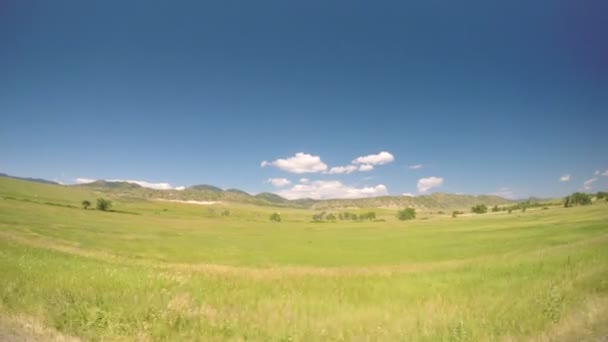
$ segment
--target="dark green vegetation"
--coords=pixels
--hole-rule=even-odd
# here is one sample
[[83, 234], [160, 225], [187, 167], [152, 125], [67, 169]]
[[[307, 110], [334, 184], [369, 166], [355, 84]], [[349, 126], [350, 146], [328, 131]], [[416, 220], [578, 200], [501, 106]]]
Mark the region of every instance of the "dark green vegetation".
[[485, 214], [487, 211], [488, 210], [486, 205], [482, 204], [478, 204], [480, 205], [473, 206], [471, 209], [472, 212], [478, 214]]
[[[375, 220], [334, 220], [330, 225], [311, 222], [312, 210], [298, 208], [262, 206], [224, 201], [204, 206], [134, 197], [88, 187], [62, 187], [0, 178], [0, 328], [4, 317], [11, 322], [36, 322], [51, 330], [89, 340], [295, 340], [299, 341], [338, 340], [477, 341], [508, 340], [595, 340], [608, 334], [608, 203], [595, 200], [592, 205], [563, 208], [562, 204], [508, 213], [504, 210], [483, 215], [462, 214], [456, 219], [416, 208], [419, 218], [403, 222], [397, 218], [397, 209], [383, 208], [349, 209], [358, 216], [374, 211]], [[103, 197], [112, 201], [114, 211], [82, 210], [82, 199]], [[281, 223], [268, 221], [273, 213], [280, 213]]]
[[98, 198], [96, 202], [96, 206], [97, 210], [106, 211], [108, 211], [112, 206], [112, 202], [109, 200], [102, 198]]
[[416, 212], [414, 208], [407, 208], [397, 212], [397, 218], [402, 221], [415, 219], [416, 215]]
[[237, 189], [223, 190], [217, 187], [209, 185], [195, 185], [182, 190], [157, 190], [145, 188], [138, 185], [124, 182], [97, 181], [92, 183], [79, 185], [74, 187], [90, 190], [100, 194], [106, 194], [116, 197], [140, 199], [188, 200], [203, 201], [220, 201], [268, 206], [322, 210], [357, 208], [415, 208], [423, 210], [444, 210], [467, 209], [474, 205], [481, 203], [488, 205], [509, 205], [516, 204], [516, 202], [495, 196], [477, 196], [436, 193], [429, 195], [412, 197], [404, 196], [387, 196], [374, 198], [352, 199], [318, 200], [307, 199], [295, 200], [289, 200], [273, 193], [261, 193], [254, 196]]
[[[569, 207], [579, 205], [589, 205], [592, 203], [591, 196], [587, 194], [579, 192], [576, 192], [571, 195], [566, 197], [564, 201], [564, 207]], [[600, 192], [597, 197], [599, 198], [604, 194]]]

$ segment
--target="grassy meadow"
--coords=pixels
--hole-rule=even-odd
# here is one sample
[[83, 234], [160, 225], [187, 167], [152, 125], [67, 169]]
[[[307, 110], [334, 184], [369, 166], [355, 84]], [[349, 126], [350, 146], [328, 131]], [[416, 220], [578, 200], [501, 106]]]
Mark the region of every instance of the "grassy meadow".
[[[599, 202], [584, 207], [540, 209], [458, 217], [420, 212], [415, 220], [402, 222], [395, 218], [396, 210], [381, 209], [350, 210], [363, 212], [374, 210], [379, 220], [363, 222], [344, 221], [311, 223], [312, 210], [268, 207], [231, 203], [200, 205], [120, 197], [113, 198], [115, 212], [81, 209], [81, 200], [94, 201], [100, 194], [85, 188], [64, 187], [0, 178], [0, 331], [5, 326], [38, 327], [40, 339], [73, 338], [87, 340], [155, 340], [386, 341], [546, 341], [595, 340], [608, 335], [608, 202]], [[278, 210], [283, 222], [270, 222], [269, 215]]]

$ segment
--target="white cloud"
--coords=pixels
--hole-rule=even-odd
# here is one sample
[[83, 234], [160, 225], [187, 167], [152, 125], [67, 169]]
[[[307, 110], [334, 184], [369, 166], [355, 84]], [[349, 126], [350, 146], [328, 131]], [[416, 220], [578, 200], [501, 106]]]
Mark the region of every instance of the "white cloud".
[[409, 197], [415, 197], [415, 195], [411, 193], [407, 192], [405, 193], [403, 193], [402, 196]]
[[342, 174], [344, 173], [349, 174], [357, 170], [358, 169], [357, 166], [353, 165], [349, 165], [345, 166], [341, 166], [333, 167], [326, 173], [333, 174]]
[[586, 180], [583, 184], [584, 191], [585, 190], [590, 190], [592, 188], [591, 184], [595, 182], [599, 179], [597, 177], [593, 177], [593, 178]]
[[364, 172], [370, 171], [374, 169], [374, 166], [370, 164], [363, 164], [359, 166], [359, 171]]
[[598, 170], [597, 169], [594, 173], [594, 175], [597, 175], [595, 176], [600, 175], [600, 171]]
[[433, 177], [423, 178], [419, 179], [417, 185], [418, 190], [420, 193], [424, 193], [431, 189], [436, 187], [440, 187], [443, 183], [443, 178], [439, 177], [437, 177], [431, 176]]
[[[175, 189], [168, 183], [161, 182], [159, 183], [154, 183], [146, 181], [138, 180], [109, 179], [105, 181], [112, 182], [124, 182], [138, 185], [142, 187], [160, 190], [168, 190]], [[98, 181], [98, 179], [80, 178], [76, 178], [75, 180], [77, 184], [84, 184], [93, 182]], [[179, 187], [175, 190], [183, 190], [185, 187]]]
[[604, 176], [608, 176], [608, 169], [607, 169], [600, 175]]
[[559, 181], [564, 182], [570, 181], [571, 175], [569, 174], [566, 174], [562, 175], [559, 179]]
[[302, 183], [308, 183], [309, 181], [309, 179], [307, 178], [300, 178], [299, 182]]
[[326, 171], [328, 167], [325, 163], [322, 162], [320, 157], [300, 152], [293, 156], [285, 159], [278, 159], [272, 162], [262, 161], [260, 165], [264, 167], [271, 165], [288, 172], [299, 174], [304, 173], [317, 173]]
[[394, 156], [390, 153], [383, 150], [381, 153], [358, 157], [351, 162], [354, 164], [360, 164], [381, 165], [386, 164], [394, 161]]
[[514, 193], [510, 188], [506, 187], [503, 187], [499, 189], [498, 190], [490, 195], [498, 196], [509, 199], [513, 199], [515, 198]]
[[283, 187], [288, 185], [292, 182], [285, 178], [269, 178], [266, 182], [271, 184], [276, 187]]
[[117, 179], [113, 179], [111, 180], [106, 180], [109, 182], [125, 182], [133, 184], [136, 184], [142, 187], [160, 190], [170, 190], [174, 188], [168, 183], [153, 183], [145, 181], [137, 180], [127, 180]]
[[76, 178], [75, 181], [78, 184], [84, 184], [91, 183], [97, 181], [96, 179], [82, 178]]
[[179, 187], [175, 187], [175, 191], [176, 190], [180, 191], [185, 190], [185, 186], [177, 186]]
[[388, 195], [388, 190], [382, 183], [374, 186], [358, 188], [353, 186], [344, 185], [341, 181], [324, 181], [318, 180], [316, 181], [312, 181], [307, 184], [298, 184], [289, 189], [279, 191], [277, 194], [286, 198], [291, 199], [309, 198], [318, 199], [343, 198], [354, 198], [373, 197], [385, 195]]
[[410, 169], [420, 169], [424, 166], [421, 164], [414, 164], [416, 165], [411, 165], [407, 167]]

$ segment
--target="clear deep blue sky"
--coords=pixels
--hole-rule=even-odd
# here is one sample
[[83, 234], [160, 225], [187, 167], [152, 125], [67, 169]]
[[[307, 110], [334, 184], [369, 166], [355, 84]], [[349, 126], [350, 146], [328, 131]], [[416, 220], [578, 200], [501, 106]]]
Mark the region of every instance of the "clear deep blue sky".
[[[288, 191], [303, 178], [356, 189], [385, 185], [389, 194], [418, 193], [417, 180], [433, 176], [444, 181], [426, 192], [505, 193], [515, 197], [560, 195], [583, 188], [583, 182], [595, 178], [589, 190], [607, 189], [608, 177], [600, 175], [608, 168], [608, 42], [607, 1], [283, 1], [10, 1], [0, 1], [0, 172], [74, 182], [76, 178], [140, 180], [169, 183], [174, 186], [206, 183], [251, 191]], [[366, 172], [336, 174], [316, 173], [294, 174], [272, 165], [261, 167], [260, 162], [288, 158], [300, 152], [317, 156], [329, 167], [351, 165], [353, 158], [388, 151], [395, 160]], [[268, 178], [285, 178], [293, 183], [277, 189]], [[558, 180], [568, 173], [570, 181]], [[417, 170], [407, 166], [422, 164]]]

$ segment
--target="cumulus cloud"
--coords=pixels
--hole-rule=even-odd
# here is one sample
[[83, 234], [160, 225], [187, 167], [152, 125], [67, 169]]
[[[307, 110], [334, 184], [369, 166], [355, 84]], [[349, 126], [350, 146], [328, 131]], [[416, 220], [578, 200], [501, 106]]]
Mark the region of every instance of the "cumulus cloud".
[[586, 180], [583, 184], [584, 191], [585, 190], [590, 190], [592, 187], [592, 183], [596, 182], [598, 179], [597, 177], [593, 177], [593, 178]]
[[499, 188], [496, 192], [490, 194], [493, 195], [498, 196], [509, 199], [513, 199], [515, 198], [514, 193], [510, 188], [506, 187], [501, 187], [503, 188]]
[[277, 194], [286, 198], [291, 199], [309, 198], [318, 199], [343, 198], [353, 198], [374, 197], [388, 194], [388, 190], [382, 183], [375, 186], [363, 187], [357, 187], [346, 185], [339, 181], [324, 181], [318, 180], [316, 181], [311, 181], [306, 184], [295, 184], [292, 188], [279, 191]]
[[359, 166], [359, 171], [364, 172], [370, 171], [374, 169], [374, 166], [370, 164], [363, 164]]
[[420, 169], [424, 166], [421, 164], [414, 164], [416, 165], [411, 165], [407, 167], [410, 169]]
[[168, 183], [154, 183], [145, 181], [137, 180], [127, 180], [117, 179], [107, 180], [110, 182], [125, 182], [133, 184], [136, 184], [143, 187], [148, 188], [160, 190], [170, 190], [174, 188]]
[[[170, 190], [175, 189], [168, 183], [161, 182], [157, 183], [139, 180], [110, 179], [109, 179], [108, 182], [124, 182], [138, 185], [142, 187], [160, 190]], [[75, 178], [76, 183], [81, 184], [91, 183], [97, 181], [97, 179], [81, 178]], [[183, 190], [185, 187], [177, 187], [176, 190]]]
[[417, 185], [418, 190], [420, 193], [424, 193], [433, 188], [440, 187], [443, 183], [443, 178], [439, 177], [437, 177], [431, 176], [433, 177], [423, 178], [419, 179]]
[[309, 181], [309, 179], [307, 178], [300, 178], [299, 181], [301, 183], [308, 183]]
[[565, 174], [563, 175], [558, 179], [562, 182], [565, 182], [570, 181], [571, 175], [569, 174]]
[[594, 175], [597, 175], [595, 176], [600, 175], [600, 171], [598, 170], [597, 169], [594, 173]]
[[403, 193], [402, 196], [409, 197], [415, 197], [415, 195], [411, 193], [407, 192], [405, 193]]
[[261, 167], [274, 166], [284, 171], [298, 174], [307, 173], [317, 173], [326, 171], [328, 167], [325, 163], [322, 162], [320, 157], [305, 153], [300, 152], [289, 158], [275, 160], [271, 162], [265, 161], [260, 162]]
[[175, 191], [176, 190], [180, 191], [185, 190], [185, 186], [177, 186], [179, 187], [175, 187]]
[[349, 165], [345, 166], [341, 166], [333, 167], [326, 173], [331, 174], [342, 174], [344, 173], [349, 174], [357, 170], [358, 168], [357, 166], [353, 165]]
[[379, 165], [383, 165], [394, 161], [394, 157], [391, 153], [384, 151], [379, 152], [381, 153], [375, 154], [371, 154], [366, 156], [362, 156], [357, 158], [352, 161], [353, 164], [360, 164]]
[[276, 187], [283, 187], [288, 185], [292, 182], [285, 178], [269, 178], [266, 182], [271, 184]]

